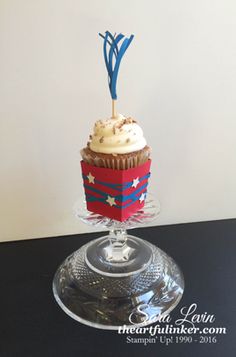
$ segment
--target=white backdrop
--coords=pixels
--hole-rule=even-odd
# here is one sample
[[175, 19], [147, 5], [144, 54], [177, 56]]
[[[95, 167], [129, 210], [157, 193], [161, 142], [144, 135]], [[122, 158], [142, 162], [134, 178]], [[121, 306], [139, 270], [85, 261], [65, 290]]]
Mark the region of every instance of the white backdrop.
[[122, 63], [118, 85], [118, 111], [138, 119], [153, 150], [152, 176], [150, 189], [158, 196], [162, 204], [162, 211], [157, 224], [167, 224], [236, 217], [236, 111], [235, 99], [236, 87], [236, 4], [234, 0], [171, 0], [167, 1], [85, 0], [0, 0], [0, 160], [0, 240], [23, 239], [85, 232], [90, 229], [75, 219], [72, 212], [73, 203], [82, 192], [79, 150], [86, 142], [94, 121], [110, 115], [110, 100], [102, 51], [102, 41], [97, 34], [108, 29], [113, 32], [134, 33], [135, 37]]

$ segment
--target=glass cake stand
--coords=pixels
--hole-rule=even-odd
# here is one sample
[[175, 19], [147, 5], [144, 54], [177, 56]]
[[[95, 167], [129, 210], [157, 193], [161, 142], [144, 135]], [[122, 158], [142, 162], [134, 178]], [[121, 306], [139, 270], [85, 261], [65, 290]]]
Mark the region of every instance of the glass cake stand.
[[80, 322], [93, 327], [105, 329], [117, 329], [121, 326], [131, 327], [138, 326], [145, 326], [158, 321], [161, 315], [168, 314], [178, 303], [182, 296], [184, 288], [184, 281], [182, 273], [172, 258], [154, 245], [135, 236], [127, 234], [127, 229], [144, 226], [156, 219], [160, 211], [160, 205], [151, 195], [147, 194], [144, 207], [125, 221], [121, 222], [90, 212], [86, 208], [85, 199], [80, 199], [75, 206], [75, 215], [85, 223], [90, 225], [109, 229], [109, 234], [101, 237], [86, 244], [69, 256], [58, 269], [53, 279], [53, 292], [56, 300], [62, 309], [71, 317]]

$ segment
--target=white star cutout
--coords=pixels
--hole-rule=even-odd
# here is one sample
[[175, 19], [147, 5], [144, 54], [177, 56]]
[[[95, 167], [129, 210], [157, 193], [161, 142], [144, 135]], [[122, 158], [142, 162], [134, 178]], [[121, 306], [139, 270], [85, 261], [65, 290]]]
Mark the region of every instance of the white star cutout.
[[108, 202], [110, 206], [112, 206], [116, 204], [115, 202], [115, 198], [108, 195], [108, 197], [106, 201], [107, 202]]
[[90, 171], [88, 175], [87, 176], [87, 177], [89, 181], [89, 183], [90, 183], [94, 184], [94, 180], [95, 178], [91, 173]]
[[131, 187], [132, 187], [136, 188], [139, 183], [139, 177], [135, 178], [137, 179], [133, 179], [133, 182]]
[[141, 203], [145, 200], [146, 196], [146, 194], [144, 193], [142, 193], [139, 199], [140, 203]]

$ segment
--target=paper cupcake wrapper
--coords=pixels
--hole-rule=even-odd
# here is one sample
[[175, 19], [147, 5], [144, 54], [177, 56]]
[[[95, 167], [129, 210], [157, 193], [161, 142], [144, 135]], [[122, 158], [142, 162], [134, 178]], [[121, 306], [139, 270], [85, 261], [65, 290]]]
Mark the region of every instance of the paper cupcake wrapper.
[[86, 201], [88, 210], [119, 221], [123, 221], [127, 219], [137, 211], [139, 211], [144, 205], [150, 172], [151, 159], [142, 165], [125, 170], [115, 170], [108, 168], [103, 168], [91, 165], [82, 160], [81, 163], [82, 172]]

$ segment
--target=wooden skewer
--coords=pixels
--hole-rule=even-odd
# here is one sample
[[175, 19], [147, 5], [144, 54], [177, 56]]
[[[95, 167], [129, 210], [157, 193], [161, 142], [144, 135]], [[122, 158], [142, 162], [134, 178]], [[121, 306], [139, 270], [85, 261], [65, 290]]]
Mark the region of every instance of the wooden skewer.
[[112, 118], [116, 118], [116, 107], [115, 109], [116, 100], [113, 99], [112, 102]]

